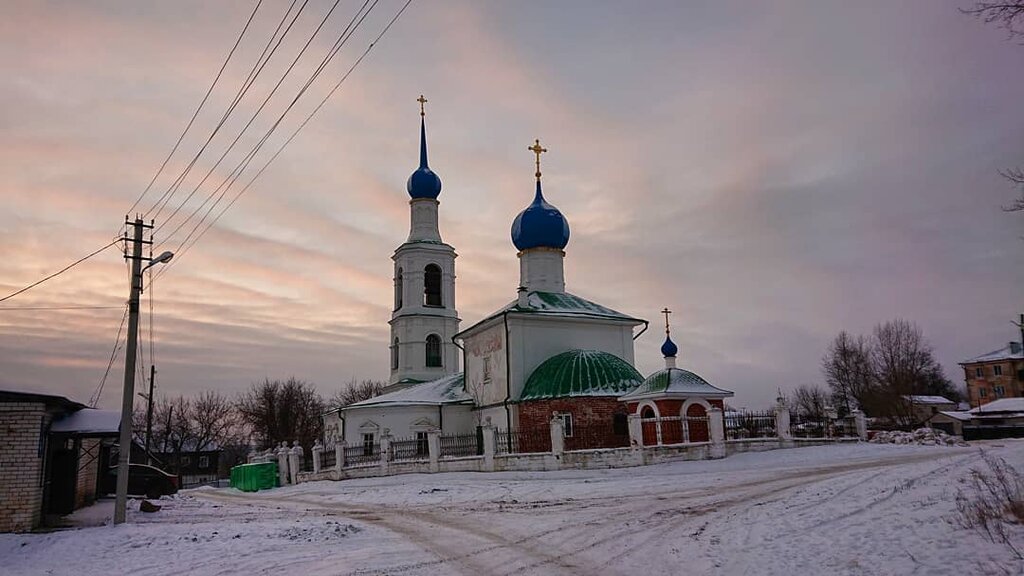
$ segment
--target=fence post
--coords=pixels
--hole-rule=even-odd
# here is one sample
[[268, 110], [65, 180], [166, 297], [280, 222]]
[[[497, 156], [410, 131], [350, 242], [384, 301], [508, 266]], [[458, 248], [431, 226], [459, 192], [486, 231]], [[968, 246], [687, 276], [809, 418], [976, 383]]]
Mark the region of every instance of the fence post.
[[708, 418], [710, 442], [710, 458], [715, 459], [724, 458], [726, 454], [724, 415], [721, 409], [713, 405], [707, 413]]
[[630, 447], [636, 449], [643, 447], [643, 442], [641, 418], [639, 414], [632, 413], [628, 415], [627, 419], [630, 442]]
[[495, 469], [495, 459], [496, 445], [495, 428], [491, 423], [489, 416], [482, 426], [483, 452], [483, 465], [485, 471], [493, 472]]
[[861, 410], [857, 409], [852, 412], [854, 417], [857, 434], [861, 441], [867, 441], [867, 428], [866, 415]]
[[298, 484], [298, 474], [301, 469], [303, 458], [303, 449], [296, 440], [293, 440], [293, 445], [289, 452], [289, 472], [291, 483], [294, 484]]
[[563, 422], [560, 416], [557, 412], [553, 412], [550, 422], [551, 448], [552, 453], [556, 460], [560, 459], [564, 451], [564, 431]]
[[337, 440], [334, 447], [336, 456], [335, 463], [336, 470], [339, 475], [338, 479], [342, 479], [340, 475], [345, 465], [345, 441]]
[[780, 440], [790, 440], [792, 437], [790, 430], [790, 416], [789, 409], [781, 398], [775, 407], [775, 413], [776, 435]]
[[382, 475], [389, 475], [390, 446], [391, 438], [390, 429], [384, 427], [380, 440], [380, 466]]
[[440, 435], [441, 431], [438, 429], [434, 429], [427, 432], [427, 439], [429, 458], [429, 466], [430, 472], [435, 473], [439, 472], [440, 442]]
[[279, 484], [281, 486], [286, 486], [289, 482], [288, 466], [289, 462], [289, 450], [286, 446], [286, 442], [282, 441], [276, 452], [278, 464]]
[[321, 470], [322, 458], [324, 447], [320, 444], [320, 440], [318, 438], [314, 444], [312, 448], [313, 464], [313, 470], [314, 474], [318, 474]]

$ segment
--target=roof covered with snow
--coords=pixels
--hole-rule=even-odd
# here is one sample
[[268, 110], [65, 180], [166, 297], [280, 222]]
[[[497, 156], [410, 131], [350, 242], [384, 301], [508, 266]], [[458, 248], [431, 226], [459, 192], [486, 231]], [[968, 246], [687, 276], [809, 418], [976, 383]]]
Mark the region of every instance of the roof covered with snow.
[[389, 393], [378, 396], [341, 408], [342, 411], [358, 408], [385, 406], [414, 405], [438, 405], [472, 403], [472, 399], [464, 389], [463, 382], [463, 372], [430, 381], [417, 384]]
[[1024, 398], [1001, 398], [973, 409], [969, 411], [972, 415], [981, 416], [997, 413], [1003, 414], [1008, 413], [1020, 413], [1024, 416]]
[[51, 433], [58, 433], [85, 436], [115, 436], [119, 433], [120, 421], [120, 411], [115, 411], [86, 408], [72, 413], [53, 423], [50, 429]]
[[642, 319], [635, 318], [572, 294], [567, 292], [559, 293], [532, 291], [527, 294], [527, 306], [520, 307], [517, 300], [511, 302], [460, 333], [463, 334], [505, 313], [529, 314], [541, 316], [553, 316], [571, 318], [591, 318], [630, 321], [636, 324], [645, 323]]
[[1002, 348], [961, 362], [961, 364], [967, 364], [996, 361], [1005, 360], [1020, 360], [1024, 359], [1024, 350], [1018, 342], [1011, 342]]
[[968, 421], [972, 418], [970, 412], [966, 411], [939, 411], [938, 414], [944, 415], [951, 418], [962, 421]]
[[687, 370], [672, 367], [659, 370], [650, 376], [635, 390], [620, 397], [621, 401], [631, 401], [655, 397], [667, 396], [686, 397], [723, 398], [733, 396], [733, 392], [715, 387], [698, 375]]
[[915, 404], [921, 405], [944, 404], [956, 405], [957, 403], [942, 396], [924, 395], [903, 396]]

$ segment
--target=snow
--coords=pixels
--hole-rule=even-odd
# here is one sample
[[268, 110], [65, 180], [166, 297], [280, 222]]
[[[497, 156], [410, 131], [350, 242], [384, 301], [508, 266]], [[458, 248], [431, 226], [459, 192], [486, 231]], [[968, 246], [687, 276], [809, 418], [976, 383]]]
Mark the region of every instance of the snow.
[[1024, 397], [1020, 398], [1004, 398], [996, 400], [970, 410], [970, 414], [978, 415], [993, 412], [1017, 412], [1024, 413]]
[[876, 433], [869, 441], [873, 443], [912, 444], [938, 446], [959, 446], [963, 447], [970, 446], [961, 437], [948, 435], [944, 431], [924, 427], [911, 432], [895, 431], [881, 431]]
[[466, 403], [472, 402], [472, 398], [463, 390], [463, 374], [459, 373], [423, 383], [419, 383], [404, 389], [378, 396], [349, 405], [343, 409], [373, 407], [391, 405], [436, 405]]
[[957, 403], [942, 396], [926, 395], [912, 395], [903, 397], [909, 399], [913, 404], [927, 405], [932, 404], [947, 405], [945, 404], [954, 405]]
[[51, 433], [98, 434], [117, 434], [120, 427], [120, 411], [102, 410], [87, 408], [73, 413], [61, 419], [54, 422], [51, 428]]
[[304, 484], [247, 495], [231, 489], [189, 490], [159, 502], [165, 509], [153, 514], [130, 513], [130, 524], [29, 535], [0, 535], [0, 558], [4, 558], [4, 574], [188, 574], [282, 573], [311, 574], [721, 574], [928, 574], [933, 575], [1020, 574], [1024, 566], [1007, 547], [955, 526], [955, 495], [972, 468], [982, 466], [980, 446], [1024, 472], [1024, 440], [973, 443], [971, 448], [859, 443], [740, 454], [721, 460], [670, 463], [629, 469], [516, 473], [463, 473], [411, 475]]

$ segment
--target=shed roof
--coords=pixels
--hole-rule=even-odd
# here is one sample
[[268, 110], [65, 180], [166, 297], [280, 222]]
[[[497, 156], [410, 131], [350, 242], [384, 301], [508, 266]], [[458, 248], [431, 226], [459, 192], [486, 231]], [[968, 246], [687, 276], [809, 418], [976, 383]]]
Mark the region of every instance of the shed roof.
[[925, 405], [938, 404], [949, 404], [956, 405], [957, 403], [942, 396], [928, 395], [910, 395], [905, 397], [915, 404]]
[[79, 436], [117, 436], [120, 428], [120, 411], [102, 410], [87, 408], [72, 413], [54, 422], [50, 429], [51, 433], [69, 434]]
[[972, 415], [980, 416], [989, 415], [995, 413], [1020, 413], [1024, 414], [1024, 398], [1002, 398], [974, 408], [969, 411]]

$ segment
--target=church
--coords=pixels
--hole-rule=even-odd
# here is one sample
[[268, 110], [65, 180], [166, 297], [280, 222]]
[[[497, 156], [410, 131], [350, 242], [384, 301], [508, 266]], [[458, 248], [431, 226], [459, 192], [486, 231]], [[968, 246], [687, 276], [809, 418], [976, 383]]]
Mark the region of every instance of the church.
[[668, 309], [664, 310], [666, 338], [662, 348], [667, 367], [645, 378], [635, 369], [634, 342], [648, 329], [648, 321], [607, 307], [566, 291], [564, 264], [571, 231], [565, 215], [545, 198], [542, 188], [541, 156], [546, 150], [537, 139], [528, 149], [535, 155], [535, 187], [532, 201], [511, 222], [511, 241], [517, 252], [521, 276], [512, 301], [463, 329], [456, 307], [456, 249], [443, 241], [438, 224], [442, 180], [428, 165], [424, 99], [421, 95], [419, 165], [409, 178], [410, 232], [394, 253], [394, 303], [389, 325], [390, 380], [382, 394], [325, 415], [328, 445], [334, 441], [373, 446], [381, 435], [422, 438], [430, 430], [440, 430], [442, 434], [468, 434], [484, 423], [500, 429], [547, 434], [552, 417], [561, 419], [567, 442], [575, 437], [580, 448], [628, 447], [627, 415], [635, 413], [659, 428], [644, 429], [644, 444], [666, 441], [657, 421], [668, 416], [706, 422], [680, 431], [678, 441], [707, 441], [706, 411], [733, 394], [711, 385], [695, 374], [675, 366], [677, 349], [669, 334]]

